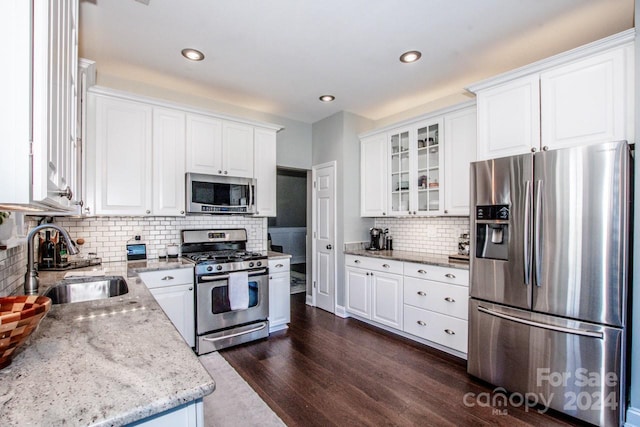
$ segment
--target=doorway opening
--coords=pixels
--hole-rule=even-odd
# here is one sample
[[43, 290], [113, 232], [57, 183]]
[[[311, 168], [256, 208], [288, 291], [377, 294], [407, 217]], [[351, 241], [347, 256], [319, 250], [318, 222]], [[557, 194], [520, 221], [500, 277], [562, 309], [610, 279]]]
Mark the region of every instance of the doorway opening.
[[270, 249], [277, 252], [282, 252], [291, 255], [291, 268], [290, 273], [292, 294], [306, 292], [307, 286], [307, 227], [308, 181], [307, 176], [309, 171], [297, 169], [277, 168], [276, 190], [277, 216], [268, 218], [268, 232]]

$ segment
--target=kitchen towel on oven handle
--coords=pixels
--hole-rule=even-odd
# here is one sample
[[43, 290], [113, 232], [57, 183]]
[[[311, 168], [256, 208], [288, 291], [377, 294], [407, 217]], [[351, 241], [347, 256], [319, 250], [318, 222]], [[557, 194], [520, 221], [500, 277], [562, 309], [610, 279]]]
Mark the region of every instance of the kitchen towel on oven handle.
[[231, 310], [236, 310], [247, 309], [249, 305], [249, 296], [248, 271], [242, 271], [230, 273], [228, 279], [229, 301]]

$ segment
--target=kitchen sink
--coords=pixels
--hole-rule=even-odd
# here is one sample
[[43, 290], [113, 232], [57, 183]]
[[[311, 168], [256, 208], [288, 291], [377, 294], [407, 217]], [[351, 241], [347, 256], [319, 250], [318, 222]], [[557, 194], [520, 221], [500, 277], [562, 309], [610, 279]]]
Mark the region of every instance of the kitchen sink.
[[53, 304], [58, 304], [88, 301], [103, 299], [127, 294], [129, 290], [125, 279], [120, 276], [105, 276], [103, 277], [86, 277], [65, 279], [59, 282], [48, 290], [44, 295], [51, 298]]

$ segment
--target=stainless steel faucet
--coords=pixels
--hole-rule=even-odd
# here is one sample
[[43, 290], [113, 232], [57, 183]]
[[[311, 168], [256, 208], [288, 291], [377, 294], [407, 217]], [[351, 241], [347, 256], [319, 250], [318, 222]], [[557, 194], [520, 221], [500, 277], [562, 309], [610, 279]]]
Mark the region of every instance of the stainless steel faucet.
[[47, 223], [39, 225], [30, 230], [27, 236], [27, 271], [25, 275], [24, 292], [28, 295], [34, 295], [38, 293], [39, 284], [38, 273], [34, 265], [33, 243], [34, 237], [40, 230], [49, 228], [57, 230], [62, 235], [66, 242], [68, 247], [68, 254], [73, 255], [77, 254], [79, 251], [77, 247], [70, 237], [67, 231], [61, 227], [54, 224]]

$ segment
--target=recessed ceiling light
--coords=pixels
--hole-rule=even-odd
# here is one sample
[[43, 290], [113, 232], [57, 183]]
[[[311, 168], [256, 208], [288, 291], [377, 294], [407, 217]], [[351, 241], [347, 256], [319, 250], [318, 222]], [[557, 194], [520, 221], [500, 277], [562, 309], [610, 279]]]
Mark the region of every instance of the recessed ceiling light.
[[323, 102], [330, 102], [335, 100], [335, 96], [331, 95], [323, 95], [319, 97], [319, 100]]
[[204, 54], [198, 50], [190, 48], [186, 48], [181, 51], [182, 55], [186, 58], [193, 61], [200, 61], [204, 59]]
[[421, 56], [421, 52], [417, 51], [410, 51], [403, 53], [399, 58], [401, 62], [406, 63], [411, 63], [417, 61]]

